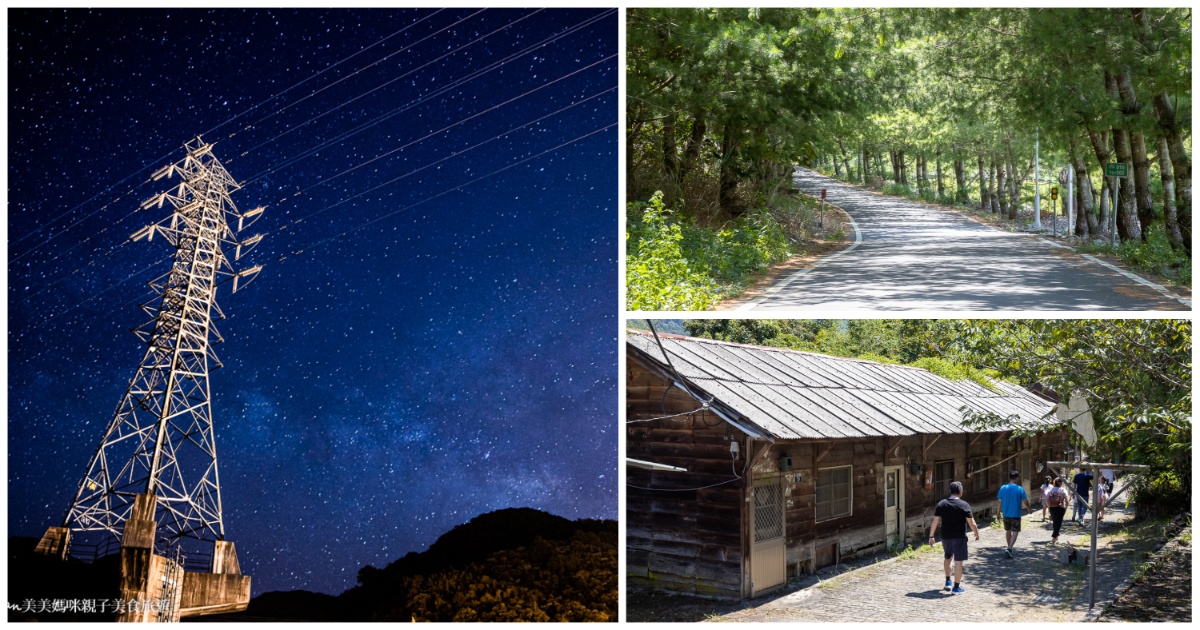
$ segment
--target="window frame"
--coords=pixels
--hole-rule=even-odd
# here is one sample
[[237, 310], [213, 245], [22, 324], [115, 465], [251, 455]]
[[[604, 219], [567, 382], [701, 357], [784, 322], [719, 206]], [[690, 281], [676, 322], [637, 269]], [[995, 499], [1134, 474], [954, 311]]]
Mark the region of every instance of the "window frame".
[[[955, 460], [953, 459], [934, 461], [934, 478], [933, 482], [935, 491], [944, 490], [941, 494], [942, 498], [950, 496], [949, 484], [956, 479], [954, 479]], [[939, 479], [939, 472], [941, 465], [949, 464], [950, 472], [948, 478]]]
[[988, 468], [988, 456], [979, 456], [970, 459], [972, 467], [972, 494], [986, 493], [990, 487], [988, 481], [989, 472]]
[[[814, 522], [818, 523], [853, 516], [854, 486], [853, 465], [845, 465], [818, 469], [817, 478], [814, 484]], [[820, 516], [820, 507], [821, 503], [818, 499], [821, 484], [825, 480], [830, 479], [832, 471], [847, 470], [847, 477], [845, 482], [847, 489], [847, 509], [845, 513], [833, 513], [834, 500], [833, 495], [833, 489], [836, 485], [833, 481], [829, 481], [830, 499], [824, 503], [830, 505], [830, 514], [824, 517]]]

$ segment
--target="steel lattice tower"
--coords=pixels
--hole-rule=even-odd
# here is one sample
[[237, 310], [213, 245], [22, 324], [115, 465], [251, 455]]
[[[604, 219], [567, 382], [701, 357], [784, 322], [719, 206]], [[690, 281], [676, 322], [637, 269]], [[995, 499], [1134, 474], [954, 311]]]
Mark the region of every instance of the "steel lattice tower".
[[135, 495], [143, 493], [157, 497], [158, 541], [169, 543], [177, 539], [224, 540], [224, 531], [208, 369], [222, 366], [210, 346], [223, 340], [213, 322], [225, 318], [216, 300], [219, 285], [232, 281], [233, 291], [257, 274], [261, 265], [235, 272], [227, 252], [232, 250], [234, 262], [262, 241], [262, 234], [238, 241], [238, 233], [262, 216], [263, 207], [240, 213], [229, 195], [241, 187], [212, 153], [213, 146], [198, 138], [185, 144], [186, 157], [157, 171], [151, 179], [160, 180], [178, 174], [183, 182], [143, 203], [140, 209], [162, 208], [165, 201], [173, 207], [173, 213], [133, 234], [131, 240], [164, 238], [175, 250], [169, 273], [149, 283], [157, 294], [141, 308], [153, 318], [133, 330], [148, 347], [105, 432], [65, 518], [64, 526], [75, 531], [108, 531], [118, 537], [133, 508]]

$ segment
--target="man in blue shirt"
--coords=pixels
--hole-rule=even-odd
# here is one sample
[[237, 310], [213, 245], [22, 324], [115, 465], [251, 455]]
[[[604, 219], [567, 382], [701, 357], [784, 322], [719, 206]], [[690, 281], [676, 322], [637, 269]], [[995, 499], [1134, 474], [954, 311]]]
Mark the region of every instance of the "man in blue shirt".
[[1023, 507], [1029, 507], [1028, 497], [1023, 487], [1019, 486], [1019, 471], [1011, 471], [1009, 483], [1001, 487], [998, 493], [998, 498], [1000, 502], [1000, 510], [1003, 520], [1007, 543], [1006, 552], [1009, 558], [1013, 557], [1013, 549], [1021, 528], [1021, 518], [1023, 514]]
[[1075, 511], [1073, 515], [1073, 519], [1081, 523], [1084, 521], [1087, 509], [1085, 502], [1089, 500], [1089, 494], [1093, 475], [1085, 470], [1082, 470], [1074, 476], [1073, 481], [1077, 493], [1083, 500], [1081, 501], [1077, 499], [1075, 503]]

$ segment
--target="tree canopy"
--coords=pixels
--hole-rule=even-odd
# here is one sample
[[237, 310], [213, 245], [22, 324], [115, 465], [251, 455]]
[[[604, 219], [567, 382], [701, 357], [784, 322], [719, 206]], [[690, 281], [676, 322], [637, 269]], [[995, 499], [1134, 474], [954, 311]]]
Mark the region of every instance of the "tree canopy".
[[[755, 207], [791, 173], [790, 165], [828, 164], [844, 179], [915, 186], [931, 200], [968, 202], [1015, 219], [1018, 207], [1030, 201], [1035, 137], [1040, 143], [1042, 185], [1050, 184], [1069, 163], [1073, 169], [1077, 236], [1107, 235], [1114, 224], [1122, 241], [1143, 241], [1154, 235], [1190, 256], [1191, 238], [1190, 117], [1191, 60], [1190, 8], [1052, 8], [926, 9], [815, 8], [628, 9], [627, 14], [627, 191], [632, 201], [662, 190], [668, 207], [735, 218]], [[1114, 161], [1131, 164], [1129, 176], [1121, 179], [1115, 213], [1107, 201], [1108, 181], [1102, 177], [1103, 164]]]

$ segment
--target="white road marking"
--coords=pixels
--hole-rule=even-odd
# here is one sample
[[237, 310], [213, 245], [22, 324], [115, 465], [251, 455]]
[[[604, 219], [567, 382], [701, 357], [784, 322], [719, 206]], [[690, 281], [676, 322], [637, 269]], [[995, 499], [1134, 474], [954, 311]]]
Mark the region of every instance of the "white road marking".
[[840, 257], [849, 253], [858, 247], [862, 241], [862, 234], [853, 217], [847, 212], [843, 210], [843, 212], [849, 220], [854, 231], [855, 240], [850, 246], [831, 255], [820, 258], [814, 262], [812, 267], [800, 269], [790, 274], [765, 291], [763, 296], [750, 301], [734, 310], [740, 311], [749, 310], [763, 303], [796, 280], [817, 268]]

